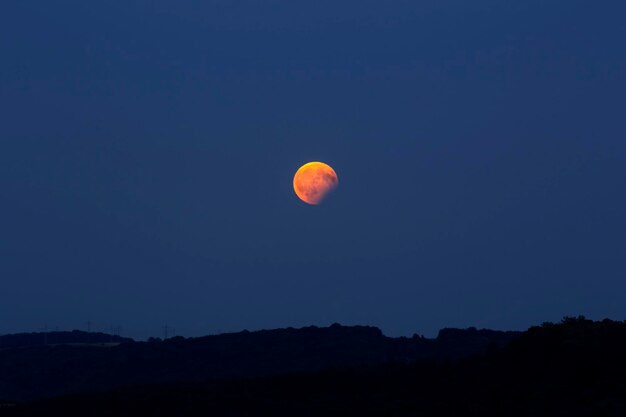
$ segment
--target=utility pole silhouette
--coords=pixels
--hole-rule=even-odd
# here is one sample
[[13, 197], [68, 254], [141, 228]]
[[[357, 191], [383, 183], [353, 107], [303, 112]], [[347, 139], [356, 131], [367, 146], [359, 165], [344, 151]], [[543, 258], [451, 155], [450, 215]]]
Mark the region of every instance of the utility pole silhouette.
[[121, 327], [122, 326], [118, 325], [113, 328], [114, 334], [114, 336], [120, 337], [121, 331]]
[[121, 326], [117, 325], [118, 326], [112, 325], [111, 325], [109, 329], [108, 328], [110, 342], [112, 343], [115, 338], [118, 337], [119, 337], [120, 333]]

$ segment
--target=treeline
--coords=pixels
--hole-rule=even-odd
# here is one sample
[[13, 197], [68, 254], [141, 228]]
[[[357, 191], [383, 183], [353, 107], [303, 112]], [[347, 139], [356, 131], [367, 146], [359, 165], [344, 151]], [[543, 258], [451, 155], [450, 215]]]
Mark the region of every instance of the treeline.
[[16, 334], [0, 335], [0, 349], [35, 347], [64, 344], [95, 344], [118, 343], [125, 343], [132, 342], [133, 339], [100, 332], [90, 332], [75, 330], [71, 331], [59, 331], [43, 332], [21, 333]]
[[556, 325], [548, 323], [532, 328], [504, 347], [491, 346], [485, 353], [452, 361], [419, 359], [413, 362], [394, 361], [381, 365], [348, 366], [341, 369], [259, 378], [235, 379], [194, 384], [188, 383], [137, 386], [103, 393], [62, 398], [21, 405], [6, 412], [10, 417], [47, 415], [80, 416], [217, 416], [224, 417], [247, 416], [297, 417], [330, 416], [390, 417], [419, 416], [544, 416], [549, 417], [626, 416], [626, 323], [607, 320], [595, 322], [580, 317], [566, 319]]
[[126, 342], [115, 346], [95, 349], [92, 345], [63, 344], [5, 349], [0, 352], [0, 398], [9, 401], [26, 401], [65, 395], [107, 390], [130, 385], [164, 383], [197, 383], [215, 379], [250, 378], [298, 372], [310, 372], [350, 366], [375, 365], [390, 362], [409, 363], [419, 359], [450, 360], [486, 351], [490, 346], [503, 346], [520, 335], [516, 332], [505, 332], [471, 329], [443, 329], [435, 340], [416, 335], [410, 338], [392, 338], [384, 336], [378, 328], [363, 326], [343, 326], [336, 324], [329, 327], [309, 327], [234, 333], [196, 338], [177, 337], [161, 341], [154, 339], [149, 342]]

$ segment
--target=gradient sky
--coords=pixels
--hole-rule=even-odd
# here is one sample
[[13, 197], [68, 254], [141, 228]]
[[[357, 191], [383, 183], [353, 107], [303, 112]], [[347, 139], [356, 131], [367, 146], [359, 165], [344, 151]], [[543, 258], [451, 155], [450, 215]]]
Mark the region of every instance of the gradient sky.
[[[0, 333], [39, 330], [45, 326], [65, 329], [121, 325], [123, 334], [140, 338], [161, 334], [164, 323], [186, 336], [238, 330], [341, 323], [378, 325], [388, 335], [435, 334], [440, 327], [480, 327], [518, 329], [580, 313], [592, 318], [626, 319], [626, 4], [623, 0], [590, 1], [572, 0], [415, 0], [383, 1], [361, 0], [152, 0], [96, 1], [4, 0], [0, 6]], [[313, 159], [330, 163], [339, 174], [340, 188], [322, 206], [307, 206], [294, 196], [291, 181], [298, 166]]]

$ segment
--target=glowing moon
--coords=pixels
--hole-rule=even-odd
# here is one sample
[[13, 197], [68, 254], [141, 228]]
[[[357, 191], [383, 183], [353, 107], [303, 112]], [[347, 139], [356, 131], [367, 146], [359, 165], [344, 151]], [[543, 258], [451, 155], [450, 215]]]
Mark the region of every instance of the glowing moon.
[[303, 201], [309, 204], [316, 205], [322, 202], [326, 196], [338, 186], [338, 178], [333, 168], [326, 164], [321, 162], [309, 162], [298, 169], [293, 180], [293, 185], [296, 195]]

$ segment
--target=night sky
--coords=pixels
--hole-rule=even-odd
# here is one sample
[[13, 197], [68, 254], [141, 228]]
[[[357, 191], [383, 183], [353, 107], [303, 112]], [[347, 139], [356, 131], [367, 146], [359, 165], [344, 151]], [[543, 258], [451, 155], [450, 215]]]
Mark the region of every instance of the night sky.
[[[626, 318], [626, 1], [478, 0], [315, 0], [151, 0], [97, 1], [3, 0], [0, 6], [0, 333], [75, 328], [121, 326], [123, 335], [135, 337], [161, 336], [166, 323], [183, 336], [277, 327], [340, 324], [378, 325], [387, 335], [435, 334], [440, 327], [484, 327], [514, 330], [580, 313], [592, 319]], [[325, 161], [337, 171], [340, 187], [322, 205], [309, 206], [296, 198], [291, 181], [297, 168], [309, 161]]]

